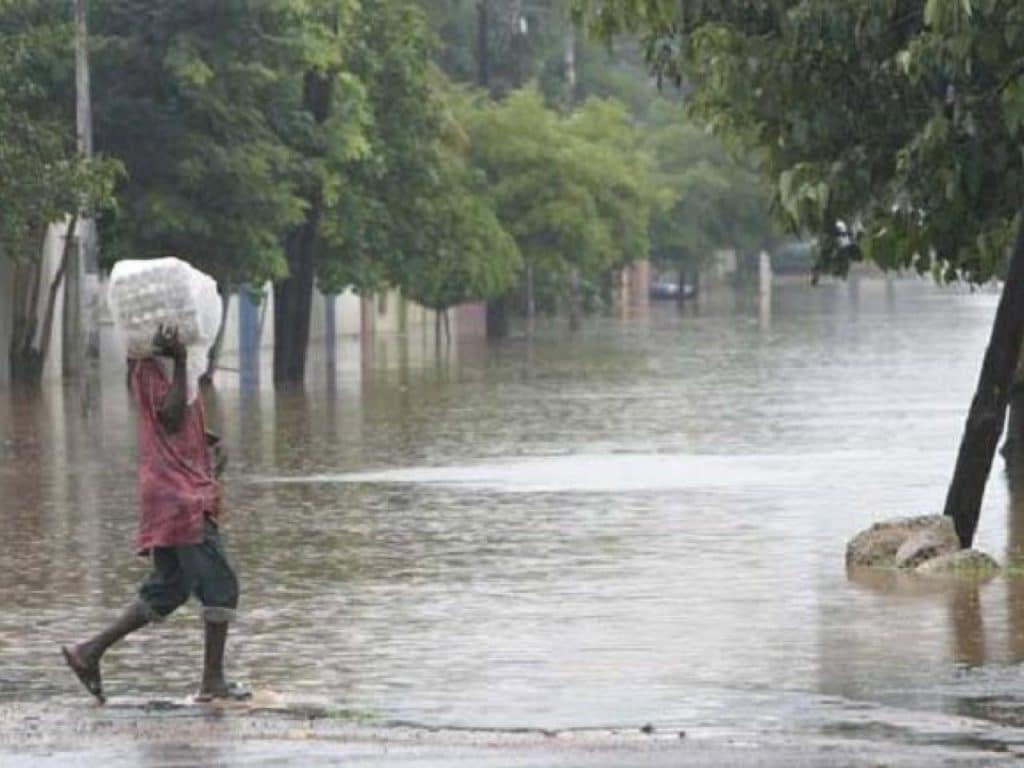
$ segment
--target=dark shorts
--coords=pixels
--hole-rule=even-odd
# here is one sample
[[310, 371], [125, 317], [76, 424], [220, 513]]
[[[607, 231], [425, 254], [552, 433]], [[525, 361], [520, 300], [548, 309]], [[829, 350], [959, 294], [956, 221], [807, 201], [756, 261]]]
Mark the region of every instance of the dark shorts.
[[195, 596], [203, 606], [202, 613], [204, 620], [214, 622], [229, 622], [234, 620], [239, 597], [238, 581], [226, 558], [219, 531], [215, 523], [207, 519], [204, 525], [204, 541], [199, 544], [170, 547], [155, 547], [151, 553], [153, 570], [139, 589], [139, 598], [151, 609], [153, 621], [160, 621], [186, 602], [191, 595]]

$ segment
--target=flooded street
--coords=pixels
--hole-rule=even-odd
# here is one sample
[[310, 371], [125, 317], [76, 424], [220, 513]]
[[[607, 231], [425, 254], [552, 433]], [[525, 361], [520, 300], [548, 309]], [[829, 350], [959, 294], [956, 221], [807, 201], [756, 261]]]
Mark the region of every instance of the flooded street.
[[[229, 650], [232, 672], [252, 684], [384, 721], [477, 728], [626, 728], [651, 723], [659, 730], [884, 735], [897, 741], [975, 738], [955, 725], [965, 716], [991, 720], [1011, 742], [1024, 714], [1024, 577], [1010, 575], [979, 587], [936, 587], [909, 580], [851, 584], [843, 563], [845, 543], [857, 530], [886, 517], [940, 512], [996, 301], [995, 294], [864, 280], [846, 285], [776, 286], [770, 316], [754, 307], [684, 313], [657, 305], [647, 318], [592, 320], [577, 339], [552, 326], [532, 342], [464, 343], [443, 360], [429, 350], [381, 347], [360, 366], [348, 361], [329, 378], [318, 360], [303, 393], [243, 392], [229, 371], [207, 405], [233, 456], [227, 477], [227, 547], [243, 581], [242, 617]], [[0, 396], [0, 519], [5, 540], [0, 582], [0, 704], [66, 702], [82, 695], [59, 659], [57, 644], [93, 631], [130, 599], [146, 565], [131, 555], [135, 522], [134, 423], [122, 382], [104, 385], [101, 408], [83, 418], [77, 400], [55, 388], [36, 401]], [[185, 697], [199, 679], [200, 627], [192, 603], [162, 626], [133, 635], [103, 662], [110, 696]], [[1024, 489], [1016, 513], [1001, 457], [989, 483], [976, 545], [1004, 563], [1024, 547]]]

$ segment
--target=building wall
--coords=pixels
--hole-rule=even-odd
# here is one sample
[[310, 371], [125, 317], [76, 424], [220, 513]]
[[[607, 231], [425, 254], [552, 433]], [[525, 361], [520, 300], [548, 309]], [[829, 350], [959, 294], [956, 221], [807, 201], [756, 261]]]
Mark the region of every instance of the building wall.
[[[336, 296], [315, 295], [310, 317], [310, 365], [330, 371], [351, 371], [373, 359], [372, 340], [382, 340], [383, 349], [393, 346], [387, 339], [404, 339], [417, 348], [433, 342], [435, 313], [402, 298], [400, 292], [393, 290], [379, 296], [363, 298], [348, 290]], [[256, 384], [270, 380], [273, 355], [274, 317], [271, 285], [262, 288], [262, 298], [253, 302], [249, 294], [235, 293], [226, 300], [226, 324], [220, 360], [227, 370]], [[0, 387], [9, 383], [7, 350], [10, 342], [12, 315], [12, 267], [0, 261]], [[101, 285], [101, 364], [105, 375], [118, 375], [124, 370], [125, 352], [116, 335], [106, 302], [106, 285], [104, 281]], [[449, 313], [452, 335], [484, 337], [486, 332], [483, 304], [455, 308]], [[63, 289], [58, 296], [50, 350], [44, 369], [44, 378], [55, 381], [62, 377]], [[44, 246], [44, 286], [49, 285], [58, 267], [63, 245], [63, 226], [50, 227]]]
[[[0, 385], [8, 385], [10, 376], [8, 352], [11, 339], [13, 320], [13, 267], [8, 263], [0, 263], [0, 359]], [[43, 245], [43, 269], [38, 316], [40, 332], [45, 315], [50, 285], [58, 269], [63, 250], [63, 245], [66, 225], [60, 224], [49, 226]], [[44, 380], [59, 380], [62, 376], [62, 349], [63, 305], [64, 293], [62, 284], [57, 296], [56, 310], [54, 314], [50, 347], [43, 373]]]
[[486, 302], [459, 305], [451, 314], [454, 325], [453, 332], [461, 338], [486, 338]]

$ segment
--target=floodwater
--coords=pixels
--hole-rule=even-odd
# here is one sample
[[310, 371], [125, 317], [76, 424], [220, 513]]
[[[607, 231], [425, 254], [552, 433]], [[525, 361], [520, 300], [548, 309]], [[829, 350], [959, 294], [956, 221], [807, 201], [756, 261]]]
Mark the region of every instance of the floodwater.
[[[939, 512], [997, 297], [916, 283], [863, 280], [846, 285], [776, 286], [770, 309], [739, 304], [684, 313], [656, 305], [646, 317], [594, 319], [576, 339], [552, 325], [531, 342], [462, 343], [449, 354], [384, 345], [352, 366], [314, 364], [305, 393], [242, 392], [228, 371], [208, 407], [234, 458], [227, 477], [227, 546], [243, 582], [243, 617], [230, 642], [231, 672], [255, 686], [303, 696], [371, 717], [437, 726], [579, 728], [644, 724], [663, 728], [829, 732], [900, 728], [938, 718], [940, 732], [965, 714], [1012, 725], [1024, 721], [1024, 579], [1003, 576], [984, 586], [938, 587], [916, 582], [851, 583], [844, 570], [844, 547], [850, 535], [882, 517]], [[4, 536], [0, 586], [0, 703], [66, 701], [80, 695], [55, 648], [100, 626], [130, 600], [146, 565], [134, 557], [134, 426], [121, 381], [106, 382], [100, 407], [83, 417], [77, 396], [54, 388], [38, 399], [0, 395], [0, 523]], [[198, 621], [191, 605], [163, 625], [138, 633], [108, 655], [104, 673], [110, 695], [185, 696], [196, 682], [202, 652]], [[1004, 562], [1024, 546], [1024, 490], [1015, 509], [1001, 458], [991, 478], [976, 544]]]

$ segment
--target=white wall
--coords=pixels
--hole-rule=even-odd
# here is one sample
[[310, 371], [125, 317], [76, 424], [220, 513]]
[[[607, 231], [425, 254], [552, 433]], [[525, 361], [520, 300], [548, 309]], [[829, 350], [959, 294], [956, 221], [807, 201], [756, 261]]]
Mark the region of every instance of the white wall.
[[[54, 224], [48, 228], [43, 248], [42, 292], [38, 309], [39, 332], [41, 333], [48, 300], [49, 289], [58, 270], [63, 252], [65, 236], [67, 232], [66, 224]], [[63, 375], [63, 344], [64, 290], [66, 282], [62, 281], [61, 287], [58, 293], [52, 328], [50, 345], [43, 371], [44, 380], [60, 380]]]
[[350, 289], [339, 296], [336, 311], [339, 336], [362, 336], [362, 299]]
[[[379, 347], [381, 356], [392, 357], [391, 347], [400, 342], [418, 348], [433, 343], [435, 313], [403, 299], [399, 291], [389, 291], [383, 301], [378, 297], [361, 298], [349, 289], [334, 298], [334, 368], [342, 375], [351, 375], [374, 356], [374, 346]], [[12, 267], [0, 261], [0, 386], [7, 385], [9, 378], [7, 351], [10, 339], [12, 315]], [[106, 282], [101, 284], [101, 342], [102, 368], [106, 376], [121, 376], [124, 370], [125, 352], [115, 335], [106, 302]], [[317, 292], [311, 309], [310, 360], [315, 365], [331, 356], [325, 345], [331, 330], [327, 326], [327, 299]], [[240, 317], [241, 301], [236, 294], [228, 301], [226, 326], [222, 350], [222, 363], [228, 368], [239, 368], [241, 329]], [[271, 287], [268, 283], [263, 293], [263, 325], [260, 340], [260, 382], [271, 380], [272, 353], [274, 336], [274, 318]], [[44, 370], [44, 379], [57, 380], [61, 379], [63, 304], [63, 290], [60, 291], [53, 325], [53, 337]], [[63, 226], [55, 226], [49, 229], [44, 246], [44, 295], [40, 312], [45, 312], [45, 291], [58, 267], [63, 247]], [[453, 336], [459, 333], [459, 312], [453, 309], [449, 314]], [[476, 323], [467, 321], [467, 329], [473, 334]]]
[[[13, 321], [13, 267], [8, 263], [0, 263], [0, 358], [0, 386], [9, 383], [9, 364], [8, 353]], [[62, 224], [49, 226], [43, 245], [43, 272], [41, 282], [41, 293], [38, 310], [39, 333], [41, 333], [49, 295], [49, 288], [58, 269], [63, 250], [64, 237], [66, 226]], [[44, 364], [43, 376], [45, 380], [60, 380], [62, 374], [63, 283], [57, 295], [56, 308], [53, 319], [51, 342], [47, 359]]]

